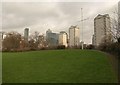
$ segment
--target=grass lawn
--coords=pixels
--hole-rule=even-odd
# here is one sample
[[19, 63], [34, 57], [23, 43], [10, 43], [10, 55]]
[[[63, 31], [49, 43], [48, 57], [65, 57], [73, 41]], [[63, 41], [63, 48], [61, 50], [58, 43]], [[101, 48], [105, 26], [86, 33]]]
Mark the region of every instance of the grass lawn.
[[90, 50], [49, 50], [45, 51], [37, 51], [27, 52], [9, 53], [3, 53], [2, 56], [2, 66], [3, 76], [2, 74], [3, 79], [3, 83], [115, 83], [117, 82], [117, 78], [115, 74], [111, 64], [110, 63], [107, 55], [101, 52]]
[[2, 53], [0, 51], [0, 85], [2, 82]]

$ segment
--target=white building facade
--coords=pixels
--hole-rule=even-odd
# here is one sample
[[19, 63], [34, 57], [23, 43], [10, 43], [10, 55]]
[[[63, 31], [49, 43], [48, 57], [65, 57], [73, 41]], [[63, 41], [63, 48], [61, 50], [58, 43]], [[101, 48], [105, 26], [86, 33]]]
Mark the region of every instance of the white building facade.
[[67, 33], [62, 31], [61, 33], [60, 31], [59, 38], [59, 45], [64, 45], [65, 47], [69, 46], [67, 45], [67, 41], [68, 37], [67, 39]]
[[69, 45], [70, 47], [79, 46], [80, 42], [80, 30], [78, 26], [71, 26], [69, 29]]
[[103, 39], [108, 35], [110, 35], [111, 26], [110, 25], [110, 18], [108, 14], [102, 15], [99, 14], [94, 20], [94, 34], [93, 38], [94, 40], [93, 41], [95, 42], [93, 42], [95, 46], [99, 46], [101, 44]]

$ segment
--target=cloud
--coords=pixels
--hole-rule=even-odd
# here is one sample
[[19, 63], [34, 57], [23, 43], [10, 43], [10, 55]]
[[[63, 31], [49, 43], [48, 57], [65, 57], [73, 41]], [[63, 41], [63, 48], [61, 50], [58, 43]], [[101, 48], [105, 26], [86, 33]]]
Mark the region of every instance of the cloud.
[[1, 0], [4, 2], [118, 2], [120, 0], [65, 0], [67, 1], [63, 0]]
[[22, 26], [20, 27], [30, 26], [35, 24], [39, 22], [40, 21], [44, 21], [49, 16], [50, 19], [53, 15], [54, 17], [54, 18], [59, 16], [57, 13], [53, 12], [54, 8], [53, 10], [53, 5], [50, 5], [49, 7], [48, 3], [40, 3], [42, 4], [34, 3], [3, 3], [3, 29], [12, 29]]

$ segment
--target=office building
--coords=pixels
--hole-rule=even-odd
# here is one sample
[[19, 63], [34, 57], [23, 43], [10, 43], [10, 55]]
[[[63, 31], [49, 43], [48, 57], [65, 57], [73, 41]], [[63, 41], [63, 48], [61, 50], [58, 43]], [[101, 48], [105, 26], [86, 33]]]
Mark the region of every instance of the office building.
[[93, 37], [94, 41], [93, 39], [94, 42], [93, 42], [95, 46], [99, 46], [103, 41], [104, 40], [105, 41], [108, 35], [109, 37], [111, 28], [110, 23], [110, 18], [108, 14], [102, 15], [99, 14], [96, 18], [95, 16], [94, 23], [94, 35]]
[[66, 32], [62, 31], [61, 31], [59, 35], [59, 45], [65, 45], [63, 46], [67, 47], [67, 38], [68, 40], [67, 36], [68, 37]]
[[69, 46], [72, 47], [79, 46], [80, 42], [80, 30], [78, 26], [71, 26], [69, 29]]
[[46, 32], [46, 40], [48, 44], [49, 47], [58, 46], [58, 44], [59, 34], [55, 33], [53, 33], [49, 28]]

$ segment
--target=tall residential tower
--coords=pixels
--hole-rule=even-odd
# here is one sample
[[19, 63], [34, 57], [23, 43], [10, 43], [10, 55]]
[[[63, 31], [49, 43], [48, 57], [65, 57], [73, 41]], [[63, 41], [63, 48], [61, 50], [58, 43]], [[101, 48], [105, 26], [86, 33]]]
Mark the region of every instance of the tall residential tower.
[[80, 42], [80, 30], [78, 26], [71, 26], [69, 29], [69, 45], [70, 47], [79, 46]]
[[111, 26], [110, 25], [110, 18], [108, 14], [102, 15], [99, 14], [96, 18], [95, 16], [94, 23], [94, 32], [93, 41], [95, 42], [93, 42], [95, 46], [99, 46], [103, 41], [103, 40], [106, 36], [110, 35]]
[[63, 46], [67, 47], [67, 42], [68, 36], [66, 32], [62, 31], [61, 31], [59, 35], [59, 45], [65, 45]]

